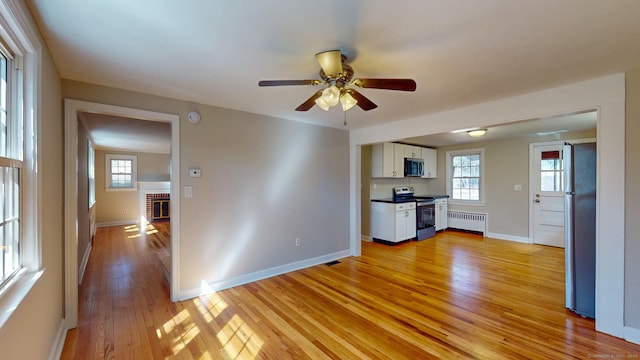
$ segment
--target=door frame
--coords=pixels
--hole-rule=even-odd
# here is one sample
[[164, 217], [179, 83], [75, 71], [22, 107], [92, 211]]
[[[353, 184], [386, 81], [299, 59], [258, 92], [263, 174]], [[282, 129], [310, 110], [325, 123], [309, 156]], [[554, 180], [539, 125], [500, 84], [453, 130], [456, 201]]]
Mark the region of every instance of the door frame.
[[171, 261], [170, 292], [172, 301], [179, 290], [179, 257], [180, 241], [179, 237], [180, 211], [180, 200], [179, 127], [180, 115], [171, 114], [70, 99], [64, 99], [64, 133], [65, 137], [64, 156], [65, 161], [64, 174], [64, 285], [64, 325], [68, 330], [77, 327], [78, 319], [78, 288], [79, 284], [78, 257], [78, 206], [77, 202], [78, 184], [78, 112], [86, 112], [132, 118], [150, 121], [157, 121], [170, 123], [171, 127], [171, 220]]
[[535, 194], [534, 184], [536, 180], [534, 172], [535, 166], [534, 161], [536, 161], [534, 148], [538, 146], [557, 145], [561, 145], [565, 143], [571, 143], [573, 144], [589, 142], [596, 142], [596, 138], [583, 138], [581, 139], [570, 139], [553, 141], [530, 143], [529, 148], [529, 197], [528, 201], [529, 205], [529, 243], [534, 244], [534, 238], [535, 228], [534, 224], [535, 218], [535, 204], [534, 200]]

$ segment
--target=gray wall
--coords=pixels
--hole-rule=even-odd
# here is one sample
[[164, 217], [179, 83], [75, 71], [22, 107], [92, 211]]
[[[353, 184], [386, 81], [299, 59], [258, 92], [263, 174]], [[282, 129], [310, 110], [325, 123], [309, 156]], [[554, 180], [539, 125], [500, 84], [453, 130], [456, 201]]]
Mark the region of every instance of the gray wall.
[[640, 153], [640, 107], [640, 69], [626, 73], [626, 151], [625, 168], [626, 172], [625, 201], [625, 319], [625, 325], [640, 330], [640, 275], [640, 241], [640, 186], [640, 163], [639, 159]]
[[[193, 186], [193, 197], [181, 199], [180, 250], [180, 291], [187, 291], [199, 288], [203, 280], [210, 283], [348, 250], [349, 242], [349, 140], [347, 131], [310, 125], [270, 117], [235, 111], [78, 82], [65, 80], [62, 84], [63, 97], [180, 115], [180, 184]], [[188, 110], [199, 110], [203, 121], [194, 125], [185, 120]], [[187, 172], [190, 167], [199, 167], [202, 171], [202, 178], [189, 178]], [[294, 247], [297, 236], [301, 238], [302, 246]]]

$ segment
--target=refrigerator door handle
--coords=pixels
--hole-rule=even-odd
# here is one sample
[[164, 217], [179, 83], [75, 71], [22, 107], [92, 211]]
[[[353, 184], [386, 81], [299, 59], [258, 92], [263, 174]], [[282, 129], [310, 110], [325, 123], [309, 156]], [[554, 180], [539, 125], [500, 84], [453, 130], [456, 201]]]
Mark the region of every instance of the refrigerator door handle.
[[573, 204], [574, 196], [570, 195], [566, 195], [565, 198], [565, 267], [566, 293], [565, 291], [566, 299], [566, 308], [574, 310], [576, 306], [575, 294], [574, 271], [575, 267], [574, 248], [575, 245], [573, 237], [573, 224], [572, 220], [573, 216]]

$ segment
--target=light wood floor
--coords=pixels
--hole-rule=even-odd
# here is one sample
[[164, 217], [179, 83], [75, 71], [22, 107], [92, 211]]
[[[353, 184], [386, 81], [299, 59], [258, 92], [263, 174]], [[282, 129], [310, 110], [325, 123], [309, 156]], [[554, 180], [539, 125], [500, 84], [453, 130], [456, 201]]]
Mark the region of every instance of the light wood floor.
[[391, 246], [363, 242], [362, 257], [347, 258], [332, 266], [321, 265], [178, 303], [170, 303], [168, 288], [157, 253], [162, 234], [168, 234], [168, 223], [147, 229], [142, 235], [137, 228], [112, 227], [99, 229], [80, 292], [79, 327], [68, 333], [62, 359], [358, 359], [410, 359], [449, 358], [510, 359], [526, 358], [539, 359], [581, 358], [586, 359], [639, 359], [640, 346], [594, 331], [594, 321], [581, 318], [564, 309], [563, 250], [554, 248], [500, 241], [462, 233], [446, 232], [428, 240]]

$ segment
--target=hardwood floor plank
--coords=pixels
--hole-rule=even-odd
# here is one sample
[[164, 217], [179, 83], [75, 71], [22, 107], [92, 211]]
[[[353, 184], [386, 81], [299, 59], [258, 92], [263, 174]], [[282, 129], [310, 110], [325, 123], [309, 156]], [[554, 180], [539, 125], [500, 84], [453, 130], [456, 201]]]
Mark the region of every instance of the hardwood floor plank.
[[564, 309], [564, 253], [562, 249], [497, 240], [470, 234], [446, 231], [431, 239], [389, 246], [373, 243], [362, 243], [362, 256], [346, 258], [332, 266], [320, 265], [177, 303], [170, 302], [168, 283], [163, 273], [169, 244], [169, 222], [143, 227], [111, 227], [99, 229], [80, 290], [79, 326], [68, 333], [61, 359], [418, 359], [441, 358], [516, 359], [547, 359], [640, 358], [640, 346], [594, 331], [594, 322]]

